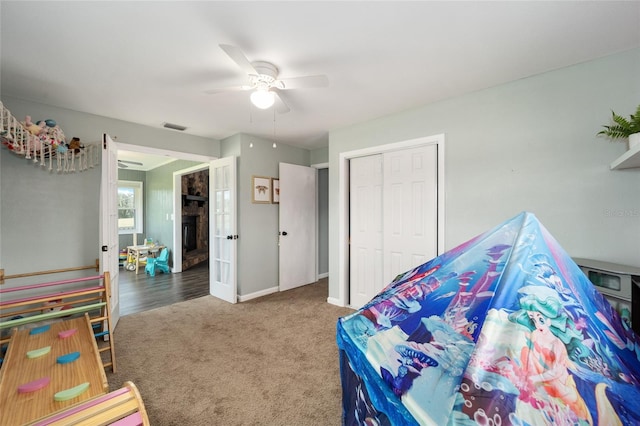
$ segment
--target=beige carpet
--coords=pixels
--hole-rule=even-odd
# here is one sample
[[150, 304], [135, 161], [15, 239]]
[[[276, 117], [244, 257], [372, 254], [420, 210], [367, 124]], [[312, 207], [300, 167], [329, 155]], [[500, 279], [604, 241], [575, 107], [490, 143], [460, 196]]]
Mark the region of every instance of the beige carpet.
[[336, 307], [327, 303], [327, 282], [323, 280], [317, 283], [233, 305], [208, 296], [121, 318], [115, 330], [117, 373], [107, 373], [111, 390], [119, 388], [125, 380], [134, 381], [141, 393], [152, 425], [341, 425], [341, 393], [337, 347], [335, 341], [336, 322], [339, 317], [352, 313], [350, 309]]

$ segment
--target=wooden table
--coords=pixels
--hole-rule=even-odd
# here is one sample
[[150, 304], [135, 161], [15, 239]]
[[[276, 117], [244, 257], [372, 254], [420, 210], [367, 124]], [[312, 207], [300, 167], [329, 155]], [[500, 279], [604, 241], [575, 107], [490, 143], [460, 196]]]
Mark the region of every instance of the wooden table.
[[150, 255], [160, 252], [164, 247], [164, 245], [136, 245], [132, 246], [127, 246], [127, 262], [132, 259], [135, 266], [135, 271], [137, 275], [139, 271], [140, 261], [140, 257], [145, 254]]
[[[0, 425], [21, 425], [51, 414], [88, 399], [108, 393], [108, 384], [88, 315], [49, 324], [49, 329], [32, 335], [30, 329], [20, 330], [14, 329], [0, 373]], [[90, 384], [85, 391], [73, 398], [57, 402], [54, 396], [62, 391], [73, 388], [84, 383]], [[50, 379], [49, 384], [40, 389], [25, 393], [20, 393], [18, 387], [46, 377]], [[79, 351], [80, 357], [72, 362], [62, 364], [57, 362], [58, 357]], [[26, 354], [49, 346], [51, 351], [43, 355], [31, 359]], [[75, 333], [65, 338], [60, 337], [58, 333], [78, 329]]]

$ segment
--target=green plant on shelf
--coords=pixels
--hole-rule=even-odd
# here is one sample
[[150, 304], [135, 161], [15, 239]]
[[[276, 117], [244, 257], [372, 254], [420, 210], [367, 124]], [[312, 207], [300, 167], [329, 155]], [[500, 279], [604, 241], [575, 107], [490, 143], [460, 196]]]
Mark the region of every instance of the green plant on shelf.
[[612, 111], [612, 120], [614, 124], [610, 125], [603, 125], [604, 129], [597, 133], [613, 140], [627, 138], [631, 135], [640, 132], [640, 105], [638, 105], [635, 114], [631, 114], [629, 118], [619, 115]]

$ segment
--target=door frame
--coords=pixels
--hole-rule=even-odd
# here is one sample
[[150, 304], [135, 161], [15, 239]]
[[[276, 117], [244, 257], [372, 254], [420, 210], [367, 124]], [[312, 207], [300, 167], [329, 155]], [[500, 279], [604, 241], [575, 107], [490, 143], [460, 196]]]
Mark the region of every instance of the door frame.
[[[117, 150], [136, 152], [164, 156], [182, 160], [195, 161], [206, 163], [200, 170], [209, 169], [210, 161], [217, 159], [217, 157], [208, 156], [200, 154], [195, 154], [169, 150], [140, 145], [125, 143], [114, 141]], [[182, 272], [182, 263], [179, 264], [179, 271], [175, 269], [177, 264], [176, 261], [176, 244], [179, 243], [181, 248], [181, 224], [176, 225], [176, 208], [182, 205], [178, 201], [176, 205], [176, 198], [180, 200], [180, 194], [176, 195], [177, 189], [182, 187], [179, 183], [176, 187], [176, 177], [174, 172], [173, 182], [174, 180], [173, 193], [173, 211], [172, 215], [174, 224], [173, 238], [174, 256], [174, 267], [172, 272]], [[180, 252], [180, 259], [182, 259], [181, 250]], [[201, 167], [201, 165], [197, 165], [194, 167]], [[175, 230], [177, 226], [178, 231]]]
[[437, 189], [438, 193], [437, 198], [437, 250], [438, 256], [444, 252], [445, 242], [445, 180], [444, 165], [445, 137], [443, 133], [419, 138], [339, 153], [338, 170], [338, 238], [339, 243], [338, 250], [338, 285], [339, 293], [337, 299], [329, 297], [327, 301], [332, 304], [345, 307], [349, 305], [348, 300], [350, 288], [349, 270], [349, 160], [357, 157], [376, 154], [382, 154], [386, 152], [433, 144], [437, 145]]
[[[320, 273], [319, 269], [320, 261], [320, 232], [319, 209], [319, 205], [317, 202], [315, 215], [316, 227], [316, 237], [317, 235], [316, 244], [316, 275], [318, 280], [329, 276], [329, 272]], [[319, 170], [326, 169], [328, 172], [329, 168], [329, 162], [319, 163], [310, 165], [309, 166], [316, 169], [316, 198], [319, 198]]]

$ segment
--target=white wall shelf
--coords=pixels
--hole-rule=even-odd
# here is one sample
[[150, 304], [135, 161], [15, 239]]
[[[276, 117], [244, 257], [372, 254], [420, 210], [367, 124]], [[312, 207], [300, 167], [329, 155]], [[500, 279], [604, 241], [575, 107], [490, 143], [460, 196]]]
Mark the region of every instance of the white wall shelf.
[[627, 150], [624, 154], [610, 164], [610, 170], [617, 170], [631, 168], [636, 168], [640, 167], [640, 145], [637, 145], [631, 149]]

